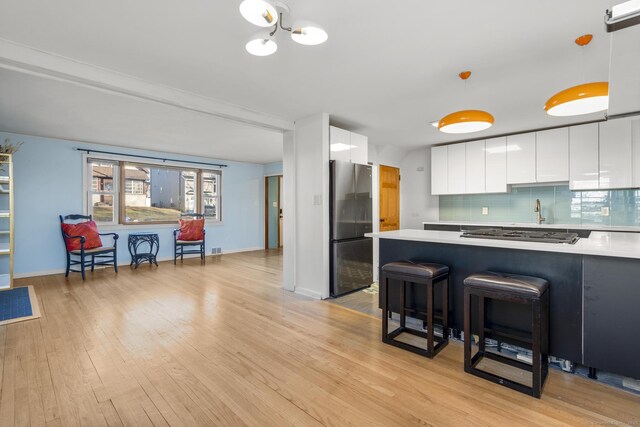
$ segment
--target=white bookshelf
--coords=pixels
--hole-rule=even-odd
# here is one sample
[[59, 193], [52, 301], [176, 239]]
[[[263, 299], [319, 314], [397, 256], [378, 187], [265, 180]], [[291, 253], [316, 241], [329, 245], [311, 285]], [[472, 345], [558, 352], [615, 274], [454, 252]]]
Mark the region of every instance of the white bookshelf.
[[13, 187], [13, 166], [12, 155], [0, 153], [0, 253], [0, 290], [11, 289], [13, 285], [14, 243], [14, 210]]

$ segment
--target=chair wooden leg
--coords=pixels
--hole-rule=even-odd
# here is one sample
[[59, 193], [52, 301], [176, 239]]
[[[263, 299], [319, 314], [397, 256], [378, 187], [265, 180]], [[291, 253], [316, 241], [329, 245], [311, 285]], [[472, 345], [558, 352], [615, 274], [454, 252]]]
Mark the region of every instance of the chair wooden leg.
[[470, 372], [471, 368], [471, 295], [466, 288], [464, 291], [464, 368], [465, 372]]
[[448, 294], [449, 280], [447, 275], [445, 281], [440, 282], [444, 285], [443, 292], [443, 298], [442, 305], [443, 303], [442, 321], [443, 339], [448, 340], [449, 336], [449, 320], [448, 322], [449, 314], [449, 304], [448, 306], [449, 299]]
[[380, 289], [382, 300], [382, 307], [383, 311], [382, 318], [382, 341], [386, 342], [388, 331], [388, 318], [387, 314], [388, 310], [388, 278], [383, 273], [382, 280], [380, 280], [381, 285]]
[[478, 332], [479, 330], [479, 351], [484, 354], [485, 350], [485, 297], [478, 297], [478, 304], [479, 310], [478, 308], [479, 327]]
[[67, 253], [67, 262], [65, 274], [65, 277], [68, 277], [70, 270], [70, 261], [71, 263], [70, 255], [71, 254]]
[[86, 278], [85, 271], [85, 259], [84, 255], [82, 256], [81, 257], [81, 264], [80, 262], [81, 268], [81, 272], [83, 282]]
[[91, 272], [94, 272], [95, 266], [95, 255], [92, 255], [91, 258]]
[[118, 269], [117, 254], [117, 248], [115, 248], [114, 251], [113, 255], [114, 269], [115, 273], [118, 273]]
[[407, 282], [403, 280], [402, 284], [402, 288], [400, 304], [400, 327], [403, 328], [406, 326], [406, 314], [405, 310], [406, 298], [406, 288]]
[[532, 389], [532, 396], [539, 398], [541, 395], [542, 377], [541, 354], [541, 308], [540, 299], [533, 301], [532, 308], [532, 372], [533, 376]]
[[427, 352], [429, 357], [433, 357], [434, 353], [434, 309], [433, 305], [434, 299], [434, 291], [433, 280], [429, 280], [427, 287], [427, 321], [428, 325], [427, 334]]

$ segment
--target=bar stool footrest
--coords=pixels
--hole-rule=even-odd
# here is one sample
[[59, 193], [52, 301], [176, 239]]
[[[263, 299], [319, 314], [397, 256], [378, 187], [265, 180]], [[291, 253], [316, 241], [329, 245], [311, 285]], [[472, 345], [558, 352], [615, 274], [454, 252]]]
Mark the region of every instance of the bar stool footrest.
[[[471, 366], [469, 369], [465, 369], [466, 372], [500, 385], [504, 386], [531, 396], [539, 398], [541, 393], [536, 391], [534, 388], [496, 375], [478, 368], [477, 367], [484, 357], [530, 372], [532, 372], [532, 365], [509, 358], [495, 353], [487, 352], [477, 352], [471, 360]], [[542, 381], [543, 385], [548, 375], [548, 369], [543, 369], [542, 374]]]
[[387, 335], [383, 341], [384, 343], [388, 344], [431, 358], [433, 357], [447, 345], [449, 341], [448, 338], [440, 337], [434, 335], [434, 343], [433, 354], [430, 354], [428, 350], [411, 344], [396, 340], [396, 338], [403, 333], [405, 333], [419, 337], [428, 340], [428, 334], [424, 332], [404, 327], [399, 327]]

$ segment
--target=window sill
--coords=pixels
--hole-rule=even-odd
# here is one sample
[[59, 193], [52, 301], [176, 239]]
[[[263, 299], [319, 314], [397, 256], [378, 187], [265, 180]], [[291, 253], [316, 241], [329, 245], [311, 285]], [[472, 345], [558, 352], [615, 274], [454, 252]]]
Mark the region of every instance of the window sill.
[[[142, 224], [106, 224], [97, 222], [97, 225], [100, 231], [107, 230], [131, 230], [154, 229], [175, 229], [179, 228], [178, 222], [174, 223]], [[205, 223], [205, 227], [216, 226], [222, 226], [224, 225], [223, 221], [214, 221], [206, 220]]]

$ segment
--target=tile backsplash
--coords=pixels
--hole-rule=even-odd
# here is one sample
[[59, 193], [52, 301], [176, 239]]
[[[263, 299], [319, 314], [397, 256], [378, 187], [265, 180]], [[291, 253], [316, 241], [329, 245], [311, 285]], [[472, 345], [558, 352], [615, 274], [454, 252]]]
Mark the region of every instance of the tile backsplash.
[[[510, 193], [501, 194], [453, 195], [440, 196], [439, 209], [440, 221], [502, 222], [535, 223], [537, 215], [534, 211], [536, 198], [541, 200], [542, 216], [546, 218], [545, 224], [570, 224], [618, 226], [640, 226], [640, 190], [576, 191], [570, 191], [568, 185], [550, 186], [513, 187]], [[483, 207], [488, 207], [488, 215], [483, 215]]]

